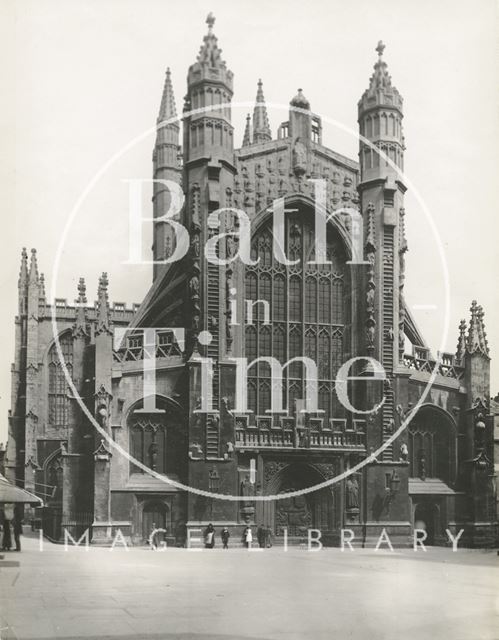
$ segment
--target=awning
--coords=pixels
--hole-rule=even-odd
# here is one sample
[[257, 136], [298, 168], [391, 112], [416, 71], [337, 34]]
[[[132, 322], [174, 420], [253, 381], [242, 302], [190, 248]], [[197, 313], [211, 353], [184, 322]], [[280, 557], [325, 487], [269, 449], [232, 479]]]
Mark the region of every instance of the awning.
[[0, 504], [5, 503], [22, 503], [29, 504], [33, 506], [43, 506], [43, 501], [35, 495], [23, 489], [12, 484], [0, 473]]
[[409, 495], [456, 495], [456, 492], [443, 481], [437, 478], [427, 478], [423, 480], [419, 478], [409, 478]]

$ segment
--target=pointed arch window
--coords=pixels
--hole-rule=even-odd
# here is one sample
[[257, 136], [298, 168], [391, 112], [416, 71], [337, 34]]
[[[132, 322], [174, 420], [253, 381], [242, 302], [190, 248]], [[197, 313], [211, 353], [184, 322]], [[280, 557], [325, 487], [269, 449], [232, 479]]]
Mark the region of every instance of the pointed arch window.
[[[48, 422], [51, 427], [63, 428], [68, 425], [70, 402], [68, 395], [69, 389], [63, 368], [58, 353], [55, 343], [50, 350], [48, 358]], [[73, 362], [73, 341], [70, 333], [66, 333], [59, 337], [60, 346], [66, 367], [70, 376], [72, 376]]]
[[[331, 417], [343, 417], [342, 413], [336, 416], [333, 401], [334, 378], [342, 363], [344, 327], [346, 320], [346, 297], [344, 293], [345, 253], [336, 231], [329, 226], [326, 247], [327, 255], [332, 264], [318, 266], [310, 263], [314, 254], [314, 218], [305, 211], [285, 216], [285, 253], [289, 260], [298, 260], [297, 264], [286, 266], [278, 262], [272, 252], [273, 237], [271, 220], [261, 228], [252, 239], [252, 258], [260, 262], [246, 270], [245, 299], [266, 300], [269, 304], [272, 325], [265, 324], [262, 313], [255, 314], [254, 325], [245, 328], [245, 355], [249, 361], [261, 356], [272, 356], [282, 363], [294, 358], [307, 356], [316, 362], [321, 383], [324, 387], [321, 401], [326, 411], [325, 424]], [[270, 366], [261, 363], [248, 371], [248, 409], [261, 415], [268, 408], [270, 389], [279, 382], [272, 379]], [[283, 375], [283, 401], [289, 415], [293, 415], [296, 400], [303, 400], [306, 370], [300, 362], [295, 362], [285, 369]]]

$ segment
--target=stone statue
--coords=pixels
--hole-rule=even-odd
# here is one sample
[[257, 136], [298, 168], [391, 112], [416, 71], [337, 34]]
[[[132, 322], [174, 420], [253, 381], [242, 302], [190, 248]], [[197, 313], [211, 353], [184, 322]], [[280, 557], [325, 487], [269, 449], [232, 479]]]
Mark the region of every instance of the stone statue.
[[149, 450], [150, 458], [150, 465], [152, 470], [155, 471], [157, 467], [157, 463], [159, 447], [158, 447], [157, 443], [153, 442], [150, 446]]
[[293, 148], [293, 168], [296, 174], [301, 174], [306, 171], [307, 159], [307, 154], [306, 149], [304, 145], [298, 137]]
[[355, 476], [349, 476], [346, 481], [346, 509], [359, 509], [359, 487], [357, 479]]
[[[244, 479], [241, 483], [241, 495], [245, 498], [250, 498], [254, 496], [254, 486], [250, 480], [250, 476], [247, 474]], [[247, 499], [242, 501], [242, 506], [251, 506], [253, 500]]]

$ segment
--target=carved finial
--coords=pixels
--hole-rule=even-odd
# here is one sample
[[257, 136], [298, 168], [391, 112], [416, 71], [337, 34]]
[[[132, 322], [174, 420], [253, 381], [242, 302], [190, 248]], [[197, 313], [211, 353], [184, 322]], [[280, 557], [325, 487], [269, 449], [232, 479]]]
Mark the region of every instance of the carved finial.
[[85, 304], [87, 303], [86, 292], [86, 286], [85, 281], [83, 277], [79, 277], [78, 288], [78, 298], [77, 302], [81, 304]]
[[466, 330], [467, 326], [466, 321], [462, 319], [459, 325], [459, 335], [457, 347], [456, 352], [456, 361], [458, 365], [461, 365], [466, 351]]
[[98, 296], [97, 324], [96, 333], [98, 334], [103, 332], [112, 333], [110, 328], [111, 322], [107, 288], [109, 283], [107, 273], [104, 271], [99, 279]]
[[383, 40], [380, 40], [377, 45], [376, 49], [375, 49], [380, 57], [383, 55], [384, 50], [386, 46], [382, 41]]
[[28, 264], [27, 251], [24, 246], [22, 250], [21, 260], [21, 264], [19, 278], [19, 287], [22, 288], [27, 284], [28, 278]]
[[208, 24], [209, 31], [211, 32], [216, 19], [215, 18], [214, 14], [211, 12], [210, 11], [206, 19], [206, 24]]
[[310, 108], [310, 103], [304, 95], [303, 92], [302, 88], [299, 88], [297, 94], [291, 101], [291, 106], [295, 106], [301, 108], [309, 110]]
[[38, 283], [38, 271], [37, 258], [36, 249], [33, 248], [31, 251], [31, 256], [29, 272], [29, 283]]
[[82, 337], [87, 335], [87, 326], [86, 305], [87, 301], [86, 294], [86, 287], [84, 278], [80, 277], [78, 284], [78, 297], [75, 301], [77, 307], [76, 320], [75, 324], [73, 326], [73, 337]]
[[40, 299], [45, 299], [46, 295], [45, 288], [45, 277], [43, 273], [40, 274], [39, 285], [39, 295]]
[[481, 349], [485, 355], [489, 355], [488, 341], [487, 341], [484, 323], [484, 311], [482, 306], [478, 306], [477, 312], [478, 328], [479, 337]]
[[475, 299], [470, 307], [471, 317], [467, 341], [467, 351], [471, 354], [478, 352], [488, 357], [489, 353], [487, 342], [485, 336], [483, 321], [483, 317], [484, 315], [483, 310], [477, 303]]

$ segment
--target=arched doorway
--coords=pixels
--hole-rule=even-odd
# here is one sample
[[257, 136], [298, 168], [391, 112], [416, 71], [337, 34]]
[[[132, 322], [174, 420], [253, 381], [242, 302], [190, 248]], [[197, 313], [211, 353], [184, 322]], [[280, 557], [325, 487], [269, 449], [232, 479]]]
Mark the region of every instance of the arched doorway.
[[[144, 540], [148, 540], [151, 534], [154, 529], [165, 529], [168, 531], [167, 524], [168, 526], [168, 519], [167, 517], [168, 513], [166, 505], [163, 502], [159, 501], [153, 501], [147, 502], [144, 506], [142, 514], [142, 535]], [[158, 539], [163, 540], [166, 534], [162, 534]]]
[[422, 502], [416, 506], [414, 514], [414, 528], [423, 530], [427, 533], [427, 537], [424, 543], [426, 545], [431, 545], [435, 544], [435, 538], [438, 533], [438, 511], [437, 506], [429, 502]]
[[[275, 501], [273, 529], [276, 536], [282, 536], [286, 529], [288, 536], [306, 536], [308, 529], [318, 529], [322, 532], [334, 529], [334, 504], [333, 495], [330, 488], [325, 488], [314, 492], [288, 497]], [[289, 465], [283, 469], [279, 475], [277, 493], [288, 493], [316, 485], [324, 480], [320, 473], [310, 465], [297, 463]]]

